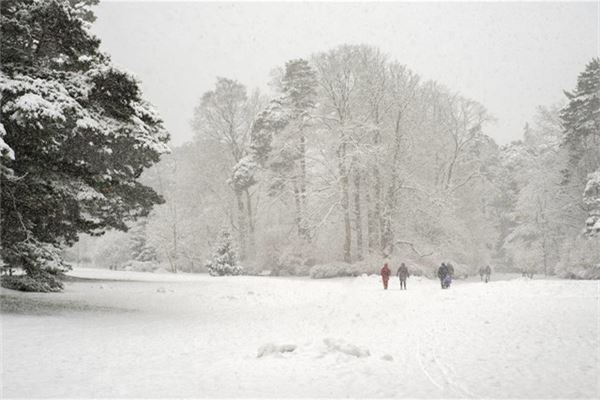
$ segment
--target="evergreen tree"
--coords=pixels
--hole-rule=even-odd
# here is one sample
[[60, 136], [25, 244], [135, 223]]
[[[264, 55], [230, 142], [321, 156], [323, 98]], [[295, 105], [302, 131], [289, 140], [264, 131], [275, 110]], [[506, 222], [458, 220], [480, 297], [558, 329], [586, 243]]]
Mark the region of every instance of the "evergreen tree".
[[209, 271], [210, 275], [214, 276], [233, 275], [240, 275], [243, 271], [242, 267], [237, 264], [237, 255], [233, 245], [230, 233], [226, 230], [222, 230], [219, 236], [218, 242], [216, 246], [211, 260], [206, 265]]
[[570, 162], [566, 172], [566, 183], [574, 181], [579, 193], [584, 193], [584, 204], [587, 209], [588, 217], [586, 224], [587, 233], [594, 233], [600, 224], [600, 195], [597, 188], [597, 182], [600, 171], [600, 58], [594, 58], [586, 67], [584, 71], [578, 77], [577, 84], [574, 91], [565, 93], [569, 100], [567, 105], [561, 112], [561, 117], [565, 131], [564, 145], [569, 149]]
[[96, 0], [7, 0], [0, 3], [2, 60], [0, 79], [0, 91], [3, 103], [0, 118], [0, 152], [3, 164], [0, 169], [1, 215], [1, 256], [9, 266], [24, 268], [30, 280], [43, 283], [36, 290], [60, 290], [61, 284], [55, 277], [56, 273], [68, 267], [61, 258], [60, 248], [75, 243], [81, 232], [99, 236], [107, 229], [127, 230], [127, 222], [148, 214], [152, 206], [163, 201], [157, 193], [137, 180], [144, 169], [157, 162], [161, 154], [167, 152], [168, 135], [159, 116], [142, 97], [139, 84], [133, 76], [114, 67], [107, 56], [99, 51], [100, 41], [86, 29], [93, 16], [88, 7]]
[[306, 131], [312, 117], [311, 113], [315, 107], [316, 88], [317, 84], [315, 72], [305, 59], [295, 59], [287, 62], [279, 89], [280, 95], [277, 99], [272, 100], [264, 110], [258, 114], [253, 124], [251, 134], [251, 142], [252, 156], [256, 164], [266, 166], [270, 174], [269, 181], [269, 193], [274, 196], [281, 194], [288, 186], [294, 194], [295, 213], [295, 221], [299, 237], [310, 241], [310, 234], [307, 219], [308, 198], [307, 193], [307, 139]]
[[[600, 58], [595, 58], [586, 66], [585, 71], [578, 76], [577, 85], [574, 91], [564, 93], [570, 101], [560, 114], [565, 132], [565, 143], [569, 149], [573, 165], [582, 161], [597, 165], [600, 161]], [[586, 157], [590, 158], [584, 161]]]
[[585, 190], [584, 191], [584, 203], [588, 209], [589, 216], [586, 222], [586, 234], [591, 236], [600, 234], [600, 170], [599, 170], [589, 175]]

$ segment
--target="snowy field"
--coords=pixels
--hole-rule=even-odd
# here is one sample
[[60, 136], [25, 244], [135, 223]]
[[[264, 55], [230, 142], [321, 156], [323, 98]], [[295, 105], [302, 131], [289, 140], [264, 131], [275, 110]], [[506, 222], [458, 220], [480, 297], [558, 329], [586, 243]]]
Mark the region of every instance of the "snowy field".
[[151, 274], [79, 269], [70, 274], [81, 278], [67, 284], [64, 294], [30, 294], [2, 290], [2, 397], [326, 397], [499, 398], [600, 398], [600, 287], [598, 281], [526, 280], [519, 277], [485, 284], [475, 281], [457, 282], [450, 290], [442, 291], [435, 281], [410, 277], [407, 291], [400, 291], [394, 279], [390, 291], [383, 291], [378, 277], [367, 277], [321, 280], [290, 278], [242, 277], [216, 278], [203, 275]]

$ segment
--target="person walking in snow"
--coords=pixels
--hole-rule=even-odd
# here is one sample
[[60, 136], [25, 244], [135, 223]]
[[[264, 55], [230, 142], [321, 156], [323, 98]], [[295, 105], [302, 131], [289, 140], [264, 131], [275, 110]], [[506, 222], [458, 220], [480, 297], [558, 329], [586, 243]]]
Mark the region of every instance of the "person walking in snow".
[[441, 266], [438, 268], [437, 275], [440, 280], [442, 290], [443, 288], [444, 290], [447, 286], [446, 287], [447, 278], [449, 274], [448, 268], [445, 263], [441, 263]]
[[387, 290], [388, 286], [389, 278], [391, 274], [391, 271], [389, 267], [388, 268], [388, 263], [385, 263], [383, 267], [380, 272], [381, 274], [382, 279], [384, 288], [384, 290]]
[[534, 274], [535, 270], [535, 268], [534, 267], [530, 267], [527, 272], [527, 277], [530, 277], [528, 278], [533, 279]]
[[400, 288], [402, 291], [402, 289], [406, 290], [406, 281], [409, 276], [409, 273], [407, 268], [404, 263], [401, 263], [400, 267], [398, 268], [397, 275], [399, 279], [400, 283]]
[[485, 267], [481, 266], [479, 269], [480, 280], [483, 281], [483, 280], [485, 273]]
[[449, 275], [452, 280], [454, 277], [454, 269], [453, 265], [449, 262], [445, 265], [447, 265]]
[[491, 268], [488, 264], [485, 268], [484, 272], [485, 274], [485, 282], [488, 283], [490, 279], [491, 273]]

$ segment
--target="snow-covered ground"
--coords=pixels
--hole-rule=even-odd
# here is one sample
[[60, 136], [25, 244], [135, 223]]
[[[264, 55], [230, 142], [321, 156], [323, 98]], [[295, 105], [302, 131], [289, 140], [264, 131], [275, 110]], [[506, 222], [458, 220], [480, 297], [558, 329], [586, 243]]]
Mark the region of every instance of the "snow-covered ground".
[[315, 280], [292, 278], [242, 277], [215, 278], [203, 275], [152, 274], [79, 269], [71, 275], [102, 280], [82, 280], [68, 283], [64, 294], [29, 294], [2, 290], [2, 397], [343, 397], [512, 398], [600, 398], [600, 287], [598, 281], [528, 280], [520, 278], [483, 284], [477, 281], [458, 282], [449, 290], [440, 290], [436, 281], [410, 277], [407, 291], [400, 291], [394, 279], [390, 290], [383, 291], [378, 277]]

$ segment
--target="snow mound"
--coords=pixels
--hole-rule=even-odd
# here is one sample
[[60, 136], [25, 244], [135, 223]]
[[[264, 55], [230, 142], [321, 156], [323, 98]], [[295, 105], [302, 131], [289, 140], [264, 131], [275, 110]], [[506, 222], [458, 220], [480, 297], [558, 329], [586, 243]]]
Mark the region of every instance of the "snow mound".
[[293, 352], [298, 346], [291, 344], [278, 345], [271, 343], [269, 343], [264, 345], [259, 348], [257, 354], [257, 358], [262, 358], [262, 357], [274, 354], [279, 354], [289, 352]]
[[393, 361], [393, 357], [391, 356], [392, 355], [386, 354], [382, 356], [381, 359], [387, 361]]
[[361, 358], [370, 356], [369, 350], [346, 342], [340, 339], [327, 338], [323, 341], [327, 347], [327, 351], [330, 353], [340, 352], [354, 357]]

